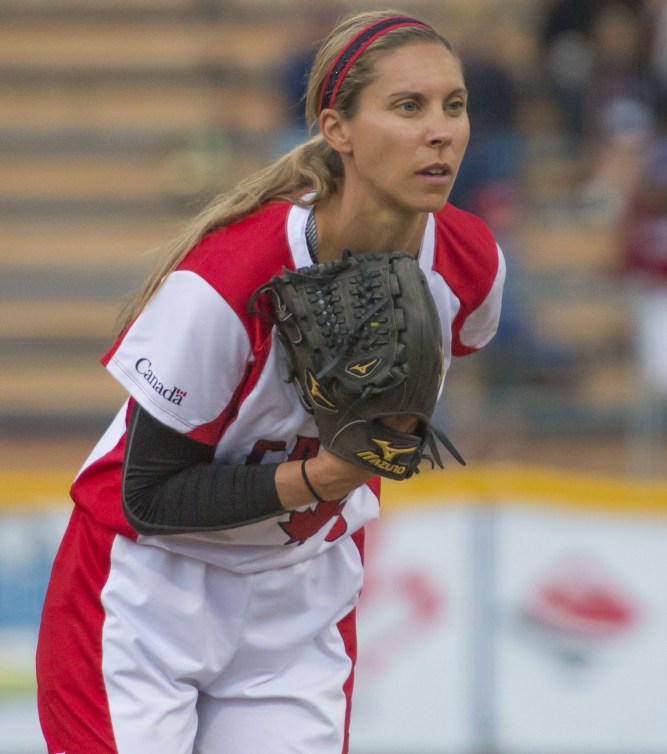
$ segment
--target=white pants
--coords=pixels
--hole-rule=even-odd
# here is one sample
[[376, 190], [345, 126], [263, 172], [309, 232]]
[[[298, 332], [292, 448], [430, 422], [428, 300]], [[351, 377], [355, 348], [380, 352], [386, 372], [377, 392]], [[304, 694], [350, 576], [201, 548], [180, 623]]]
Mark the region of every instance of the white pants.
[[[43, 618], [42, 654], [40, 713], [50, 751], [82, 752], [97, 751], [140, 754], [339, 754], [346, 751], [352, 677], [356, 649], [354, 611], [362, 580], [360, 552], [353, 539], [346, 539], [313, 560], [275, 571], [241, 575], [116, 536], [109, 538], [108, 575], [101, 588], [102, 621], [70, 620], [70, 631], [82, 633], [79, 641], [69, 641], [70, 652], [81, 652], [82, 657], [65, 657], [57, 626], [66, 617], [56, 608], [69, 596], [67, 612], [87, 610], [85, 599], [74, 609], [80, 589], [77, 585], [67, 595], [60, 577]], [[90, 697], [95, 697], [97, 679], [103, 681], [103, 694], [97, 696], [97, 714], [83, 710], [74, 722], [59, 722], [77, 705], [86, 706], [86, 683], [91, 682]], [[90, 663], [96, 645], [101, 641], [100, 668], [90, 668], [90, 679], [74, 673], [68, 681], [68, 665]], [[99, 709], [103, 699], [108, 705], [108, 718]], [[57, 559], [54, 571], [68, 571]], [[75, 730], [99, 725], [100, 731]], [[69, 544], [71, 557], [78, 554]]]

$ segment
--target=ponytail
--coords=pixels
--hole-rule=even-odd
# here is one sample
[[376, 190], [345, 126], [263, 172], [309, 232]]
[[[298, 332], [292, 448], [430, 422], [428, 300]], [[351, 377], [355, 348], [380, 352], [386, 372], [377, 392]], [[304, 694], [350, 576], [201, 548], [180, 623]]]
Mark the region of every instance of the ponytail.
[[[342, 163], [338, 154], [332, 150], [321, 136], [316, 135], [270, 165], [238, 183], [235, 188], [218, 196], [191, 221], [179, 235], [164, 247], [162, 257], [139, 290], [122, 309], [118, 321], [118, 334], [122, 333], [154, 295], [168, 274], [176, 268], [191, 249], [207, 235], [217, 230], [240, 221], [268, 202], [284, 200], [300, 206], [313, 205], [335, 192], [337, 180], [342, 177]], [[311, 194], [306, 202], [301, 197], [306, 193]]]

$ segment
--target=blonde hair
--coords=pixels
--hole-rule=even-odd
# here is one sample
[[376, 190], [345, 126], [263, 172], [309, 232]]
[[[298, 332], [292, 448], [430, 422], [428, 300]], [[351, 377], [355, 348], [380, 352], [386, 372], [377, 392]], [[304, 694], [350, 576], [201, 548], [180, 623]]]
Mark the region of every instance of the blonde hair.
[[[318, 105], [326, 77], [339, 54], [353, 38], [369, 25], [393, 16], [404, 15], [397, 11], [386, 10], [358, 13], [345, 17], [333, 30], [319, 49], [310, 72], [306, 97], [306, 116], [311, 134], [316, 134], [273, 163], [240, 182], [231, 190], [215, 197], [205, 209], [191, 221], [173, 241], [165, 246], [160, 260], [142, 286], [121, 312], [119, 319], [119, 333], [126, 328], [155, 294], [168, 274], [176, 268], [191, 249], [210, 233], [242, 220], [268, 202], [284, 200], [302, 206], [313, 205], [335, 192], [339, 181], [344, 178], [342, 162], [339, 156], [316, 131], [318, 127]], [[438, 42], [453, 51], [447, 40], [429, 27], [404, 25], [381, 36], [355, 61], [342, 82], [335, 101], [335, 109], [348, 119], [355, 115], [361, 91], [373, 81], [375, 60], [382, 52], [420, 41]], [[310, 194], [307, 202], [302, 198], [305, 193]]]

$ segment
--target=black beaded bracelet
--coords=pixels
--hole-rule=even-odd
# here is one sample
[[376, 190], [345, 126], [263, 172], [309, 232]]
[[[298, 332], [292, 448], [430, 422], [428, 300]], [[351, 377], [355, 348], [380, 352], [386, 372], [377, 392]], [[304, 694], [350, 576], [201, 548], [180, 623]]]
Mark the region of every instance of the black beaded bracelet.
[[305, 465], [308, 459], [303, 459], [301, 465], [301, 473], [305, 484], [309, 491], [318, 502], [322, 503], [326, 502], [314, 489], [309, 480], [307, 476]]

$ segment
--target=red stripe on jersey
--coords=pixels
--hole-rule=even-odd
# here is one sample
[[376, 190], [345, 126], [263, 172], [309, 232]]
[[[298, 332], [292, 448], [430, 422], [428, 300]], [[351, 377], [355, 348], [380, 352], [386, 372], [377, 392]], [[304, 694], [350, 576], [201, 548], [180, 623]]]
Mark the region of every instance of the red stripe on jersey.
[[[254, 359], [238, 389], [225, 411], [213, 421], [188, 433], [189, 438], [210, 444], [216, 444], [229, 425], [235, 420], [240, 406], [256, 385], [270, 351], [272, 325], [268, 319], [248, 312], [248, 301], [257, 288], [273, 276], [281, 273], [283, 267], [294, 268], [286, 231], [287, 216], [293, 205], [285, 201], [269, 203], [263, 210], [207, 236], [191, 251], [177, 269], [193, 272], [207, 281], [232, 308], [247, 331]], [[256, 308], [262, 310], [267, 302], [257, 301]]]
[[[127, 434], [123, 434], [113, 449], [94, 461], [84, 468], [75, 480], [70, 491], [71, 496], [76, 505], [88, 511], [101, 524], [133, 540], [137, 540], [137, 533], [128, 523], [124, 516], [120, 502], [121, 498], [122, 467], [125, 449]], [[127, 426], [134, 401], [129, 399], [125, 420]]]
[[[293, 262], [287, 238], [286, 228], [287, 216], [292, 204], [285, 201], [269, 203], [261, 210], [234, 224], [208, 234], [190, 251], [176, 269], [191, 271], [206, 280], [233, 309], [246, 328], [253, 346], [261, 350], [261, 341], [266, 338], [271, 328], [259, 317], [248, 315], [247, 302], [254, 291], [271, 277], [280, 274], [283, 266], [293, 269]], [[106, 367], [123, 340], [123, 333], [100, 361]]]
[[460, 302], [460, 309], [454, 321], [452, 329], [452, 353], [457, 356], [462, 356], [475, 351], [474, 347], [467, 346], [461, 343], [459, 336], [461, 328], [467, 317], [480, 306], [489, 293], [498, 273], [499, 260], [496, 242], [487, 226], [478, 218], [447, 203], [444, 208], [436, 216], [435, 269], [445, 280]]
[[105, 617], [100, 595], [110, 573], [110, 552], [116, 533], [99, 525], [85, 512], [75, 509], [55, 561], [53, 572], [45, 599], [36, 658], [39, 716], [49, 752], [94, 752], [98, 754], [117, 754], [102, 670], [102, 633]]
[[236, 420], [239, 409], [245, 400], [253, 391], [262, 373], [271, 348], [271, 335], [267, 335], [254, 350], [255, 359], [252, 365], [247, 368], [245, 377], [241, 382], [224, 411], [214, 420], [206, 424], [202, 425], [187, 433], [188, 438], [210, 445], [216, 445], [220, 440], [229, 426]]
[[262, 210], [232, 225], [221, 229], [205, 237], [188, 255], [177, 269], [191, 271], [205, 279], [234, 310], [247, 329], [254, 346], [257, 338], [265, 337], [270, 327], [259, 318], [249, 315], [247, 311], [247, 304], [252, 293], [272, 276], [280, 274], [283, 266], [293, 269], [293, 263], [286, 232], [287, 215], [293, 204], [284, 201], [270, 203]]

